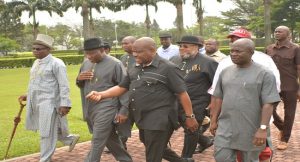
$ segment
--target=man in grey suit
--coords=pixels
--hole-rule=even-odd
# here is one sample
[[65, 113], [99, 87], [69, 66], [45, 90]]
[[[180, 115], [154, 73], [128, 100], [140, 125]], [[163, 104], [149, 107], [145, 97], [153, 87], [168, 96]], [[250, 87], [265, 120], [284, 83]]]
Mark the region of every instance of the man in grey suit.
[[[84, 117], [87, 122], [90, 131], [93, 135], [91, 149], [85, 160], [87, 162], [96, 162], [100, 161], [103, 150], [105, 146], [109, 149], [118, 162], [130, 162], [133, 160], [124, 148], [115, 130], [115, 123], [120, 124], [126, 122], [128, 111], [128, 96], [120, 96], [122, 97], [103, 100], [100, 102], [91, 102], [83, 98], [84, 102]], [[86, 95], [93, 90], [102, 91], [119, 84], [126, 74], [126, 70], [120, 61], [113, 57], [106, 54], [104, 50], [102, 40], [98, 38], [92, 38], [84, 41], [84, 49], [87, 60], [84, 61], [81, 67], [76, 83], [83, 92]], [[120, 109], [119, 102], [122, 104]]]
[[34, 63], [30, 71], [30, 79], [29, 83], [28, 94], [19, 97], [20, 102], [28, 100], [27, 101], [26, 129], [35, 131], [40, 130], [40, 162], [50, 162], [52, 156], [55, 150], [57, 140], [62, 141], [65, 145], [69, 145], [69, 151], [72, 151], [79, 138], [79, 135], [69, 135], [67, 121], [65, 115], [67, 115], [71, 108], [71, 102], [69, 96], [69, 88], [65, 64], [60, 59], [53, 57], [50, 53], [51, 48], [52, 50], [53, 38], [47, 35], [39, 34], [33, 44], [32, 50], [35, 57], [37, 58]]

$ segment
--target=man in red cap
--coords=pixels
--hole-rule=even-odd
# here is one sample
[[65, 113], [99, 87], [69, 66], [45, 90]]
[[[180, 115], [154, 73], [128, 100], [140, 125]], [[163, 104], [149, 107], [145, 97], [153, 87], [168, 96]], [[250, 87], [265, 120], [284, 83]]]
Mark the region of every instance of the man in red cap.
[[235, 30], [226, 37], [229, 38], [230, 38], [230, 42], [232, 43], [237, 40], [241, 38], [247, 38], [251, 39], [251, 33], [245, 29], [243, 28], [239, 28]]
[[[253, 55], [252, 56], [252, 60], [257, 63], [262, 65], [268, 69], [271, 70], [274, 75], [276, 79], [276, 84], [278, 92], [280, 92], [280, 85], [281, 85], [279, 72], [274, 62], [271, 57], [270, 57], [264, 53], [255, 50]], [[212, 86], [208, 91], [208, 93], [213, 94], [221, 72], [226, 68], [232, 65], [233, 65], [233, 63], [230, 57], [226, 57], [228, 58], [225, 58], [220, 62], [216, 71], [215, 74], [213, 81]], [[251, 33], [244, 28], [237, 28], [237, 29], [230, 33], [226, 38], [230, 38], [230, 43], [232, 43], [241, 38], [246, 38], [251, 39]], [[212, 112], [214, 111], [215, 99], [216, 98], [212, 97], [210, 105], [210, 111]], [[271, 146], [271, 140], [268, 136], [267, 140], [268, 145]], [[264, 158], [260, 158], [260, 161], [265, 160], [265, 155]], [[271, 156], [272, 153], [268, 152], [269, 155]], [[264, 153], [265, 149], [264, 151], [261, 153]]]

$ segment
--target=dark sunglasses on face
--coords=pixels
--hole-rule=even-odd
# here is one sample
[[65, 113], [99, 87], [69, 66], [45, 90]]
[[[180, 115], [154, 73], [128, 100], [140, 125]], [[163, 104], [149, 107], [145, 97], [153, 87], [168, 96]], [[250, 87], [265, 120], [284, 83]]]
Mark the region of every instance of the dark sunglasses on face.
[[196, 45], [188, 44], [190, 45], [184, 44], [179, 44], [179, 48], [190, 48], [191, 47]]
[[33, 46], [32, 51], [40, 51], [48, 48], [34, 48]]

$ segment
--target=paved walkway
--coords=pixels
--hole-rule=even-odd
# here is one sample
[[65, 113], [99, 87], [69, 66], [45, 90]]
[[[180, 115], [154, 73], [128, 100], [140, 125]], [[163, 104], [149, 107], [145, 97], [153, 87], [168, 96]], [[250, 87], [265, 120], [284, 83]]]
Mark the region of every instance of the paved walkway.
[[[296, 116], [291, 139], [290, 140], [288, 149], [284, 151], [280, 151], [275, 149], [273, 160], [275, 162], [300, 162], [300, 118], [299, 111], [300, 105], [298, 105], [297, 115]], [[52, 160], [54, 162], [82, 162], [90, 148], [90, 142], [84, 142], [76, 145], [75, 149], [71, 153], [67, 151], [68, 147], [63, 147], [56, 150]], [[138, 138], [138, 131], [133, 131], [133, 137], [128, 140], [128, 148], [129, 152], [132, 156], [134, 162], [145, 162], [145, 158], [144, 149], [143, 145], [141, 144]], [[183, 131], [184, 130], [180, 129], [174, 133], [171, 140], [171, 144], [173, 149], [179, 154], [180, 154], [182, 148], [183, 142]], [[206, 150], [201, 154], [195, 154], [194, 158], [196, 162], [214, 162], [213, 157], [213, 147]], [[39, 159], [39, 154], [37, 153], [35, 154], [29, 155], [8, 160], [5, 162], [37, 162]], [[272, 124], [271, 128], [272, 132], [273, 145], [276, 146], [278, 142], [277, 137], [277, 129]], [[103, 153], [101, 161], [106, 162], [114, 162], [116, 161], [111, 154], [107, 154]], [[280, 106], [282, 109], [282, 103]], [[280, 111], [282, 114], [282, 110]]]

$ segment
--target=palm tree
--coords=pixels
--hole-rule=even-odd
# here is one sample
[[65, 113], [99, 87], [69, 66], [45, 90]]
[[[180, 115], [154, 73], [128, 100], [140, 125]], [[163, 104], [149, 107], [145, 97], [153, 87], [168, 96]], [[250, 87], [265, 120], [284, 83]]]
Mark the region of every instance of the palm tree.
[[203, 18], [204, 8], [202, 6], [202, 0], [193, 0], [193, 6], [196, 8], [197, 22], [199, 25], [199, 35], [203, 36]]
[[96, 9], [100, 14], [101, 12], [101, 8], [105, 8], [106, 7], [111, 10], [113, 11], [117, 11], [121, 9], [119, 8], [115, 5], [114, 0], [63, 0], [62, 5], [62, 10], [66, 12], [68, 8], [74, 7], [76, 11], [77, 12], [81, 6], [81, 14], [83, 18], [83, 38], [86, 39], [94, 36], [94, 29], [92, 13], [92, 9]]
[[184, 32], [183, 17], [183, 5], [185, 2], [185, 0], [164, 0], [172, 4], [176, 7], [177, 15], [175, 22], [178, 32], [177, 38], [181, 38], [183, 35], [185, 31]]
[[[202, 37], [203, 35], [203, 24], [204, 26], [203, 18], [204, 8], [202, 6], [202, 0], [193, 0], [193, 6], [196, 8], [197, 22], [199, 25], [199, 33]], [[218, 0], [216, 1], [221, 3], [222, 1], [223, 0]]]
[[118, 4], [121, 8], [126, 9], [130, 7], [130, 6], [137, 5], [144, 6], [145, 4], [146, 10], [146, 16], [145, 21], [147, 32], [147, 36], [150, 36], [151, 20], [150, 22], [149, 11], [149, 6], [153, 6], [155, 7], [155, 11], [157, 11], [158, 7], [157, 6], [157, 2], [160, 0], [119, 0], [115, 3]]
[[56, 0], [14, 0], [12, 1], [7, 3], [7, 6], [13, 10], [13, 12], [14, 12], [20, 16], [21, 16], [23, 11], [28, 11], [29, 13], [29, 17], [32, 17], [33, 20], [32, 24], [33, 28], [33, 36], [35, 39], [38, 33], [38, 29], [39, 24], [36, 19], [36, 11], [46, 11], [48, 12], [50, 16], [52, 16], [52, 12], [54, 12], [61, 16], [63, 16], [63, 14], [61, 10], [59, 8], [61, 3]]
[[271, 17], [270, 12], [271, 0], [263, 0], [264, 2], [264, 24], [265, 40], [265, 46], [269, 45], [270, 43], [271, 45]]

